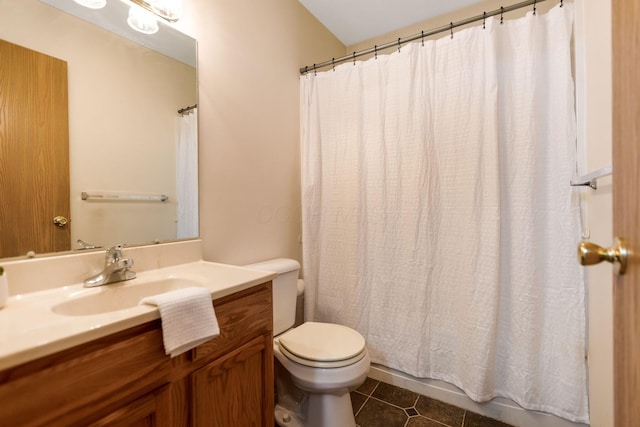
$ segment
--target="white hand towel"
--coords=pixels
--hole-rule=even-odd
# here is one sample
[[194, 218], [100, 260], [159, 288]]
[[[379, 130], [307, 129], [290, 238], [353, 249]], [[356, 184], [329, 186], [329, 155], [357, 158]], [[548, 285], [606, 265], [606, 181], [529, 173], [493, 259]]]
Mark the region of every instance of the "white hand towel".
[[174, 357], [193, 348], [202, 343], [220, 334], [220, 330], [213, 306], [210, 292], [207, 288], [191, 287], [148, 297], [142, 299], [139, 304], [146, 304], [158, 306], [161, 318], [164, 344], [166, 354]]

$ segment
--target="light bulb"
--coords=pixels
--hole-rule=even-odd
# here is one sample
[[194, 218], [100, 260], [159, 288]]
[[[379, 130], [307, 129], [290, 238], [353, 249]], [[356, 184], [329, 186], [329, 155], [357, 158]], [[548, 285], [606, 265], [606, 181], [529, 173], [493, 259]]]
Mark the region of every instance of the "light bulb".
[[100, 9], [106, 6], [106, 0], [74, 0], [76, 3], [88, 8], [95, 9]]
[[148, 2], [155, 13], [162, 17], [167, 19], [171, 21], [175, 21], [179, 19], [182, 15], [182, 0], [152, 0]]
[[138, 6], [133, 5], [130, 9], [127, 21], [130, 27], [139, 32], [146, 34], [152, 34], [156, 33], [159, 29], [158, 23], [156, 18], [154, 14]]

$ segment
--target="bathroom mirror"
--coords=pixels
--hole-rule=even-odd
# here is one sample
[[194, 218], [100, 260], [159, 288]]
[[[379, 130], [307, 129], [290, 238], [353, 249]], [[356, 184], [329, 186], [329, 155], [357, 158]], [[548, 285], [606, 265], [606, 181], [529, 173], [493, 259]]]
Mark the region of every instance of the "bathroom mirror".
[[[47, 218], [43, 227], [65, 227], [69, 228], [68, 250], [83, 249], [78, 239], [92, 246], [106, 247], [119, 243], [130, 245], [148, 244], [197, 237], [197, 109], [190, 109], [191, 114], [181, 114], [177, 111], [197, 105], [196, 56], [196, 41], [161, 21], [159, 31], [153, 35], [137, 33], [127, 26], [126, 18], [110, 11], [108, 5], [129, 8], [119, 0], [108, 0], [106, 8], [95, 10], [80, 7], [71, 0], [0, 0], [0, 39], [66, 62], [68, 92], [69, 212], [66, 224], [54, 223], [53, 218]], [[20, 240], [19, 244], [1, 246], [20, 246], [19, 252], [0, 251], [0, 258], [24, 256], [31, 250], [41, 255], [36, 243], [23, 243], [38, 227], [21, 228], [14, 233]], [[46, 167], [46, 162], [24, 167], [10, 179], [20, 183], [31, 175], [43, 175], [35, 169]], [[29, 194], [20, 193], [21, 202], [38, 201], [58, 195], [44, 194], [37, 188]], [[16, 214], [3, 208], [1, 222], [16, 227]], [[81, 19], [57, 8], [69, 6], [77, 8], [86, 15]], [[23, 117], [28, 125], [39, 126], [38, 117]], [[6, 103], [0, 102], [0, 123], [2, 119]], [[0, 145], [7, 139], [0, 125]]]

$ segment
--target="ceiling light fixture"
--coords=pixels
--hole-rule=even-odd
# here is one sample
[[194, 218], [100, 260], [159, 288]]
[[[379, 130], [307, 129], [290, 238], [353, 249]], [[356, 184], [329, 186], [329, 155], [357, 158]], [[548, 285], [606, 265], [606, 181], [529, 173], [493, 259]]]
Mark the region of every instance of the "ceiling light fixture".
[[157, 32], [159, 28], [156, 16], [152, 13], [138, 6], [134, 5], [130, 7], [127, 23], [132, 29], [145, 34], [153, 34]]
[[128, 0], [131, 2], [153, 13], [167, 21], [172, 22], [178, 21], [182, 15], [182, 0]]
[[[182, 0], [121, 0], [126, 4], [131, 4], [127, 21], [130, 27], [139, 32], [146, 34], [155, 34], [159, 29], [157, 17], [169, 22], [175, 22], [179, 20], [182, 15]], [[88, 8], [95, 9], [102, 9], [106, 4], [107, 0], [73, 0], [77, 3]]]

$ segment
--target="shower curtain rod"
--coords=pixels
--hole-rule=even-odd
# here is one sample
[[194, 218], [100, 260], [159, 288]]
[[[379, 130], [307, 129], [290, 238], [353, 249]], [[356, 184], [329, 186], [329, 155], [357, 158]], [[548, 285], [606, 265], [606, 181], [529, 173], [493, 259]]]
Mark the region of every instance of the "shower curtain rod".
[[183, 108], [178, 110], [178, 113], [181, 114], [187, 114], [191, 112], [191, 110], [195, 109], [197, 106], [197, 104], [194, 104], [194, 105]]
[[[455, 28], [476, 22], [483, 21], [488, 17], [501, 15], [501, 20], [504, 13], [516, 10], [528, 6], [533, 5], [535, 10], [535, 5], [547, 0], [527, 0], [510, 6], [504, 7], [456, 22], [452, 22], [448, 25], [440, 27], [435, 29], [402, 39], [398, 37], [397, 41], [391, 42], [371, 48], [333, 59], [311, 66], [306, 66], [299, 69], [301, 75], [312, 71], [316, 71], [320, 68], [336, 65], [347, 61], [354, 60], [358, 57], [374, 53], [394, 47], [400, 48], [402, 44], [417, 40], [440, 33], [453, 30]], [[562, 8], [563, 0], [559, 0]]]

